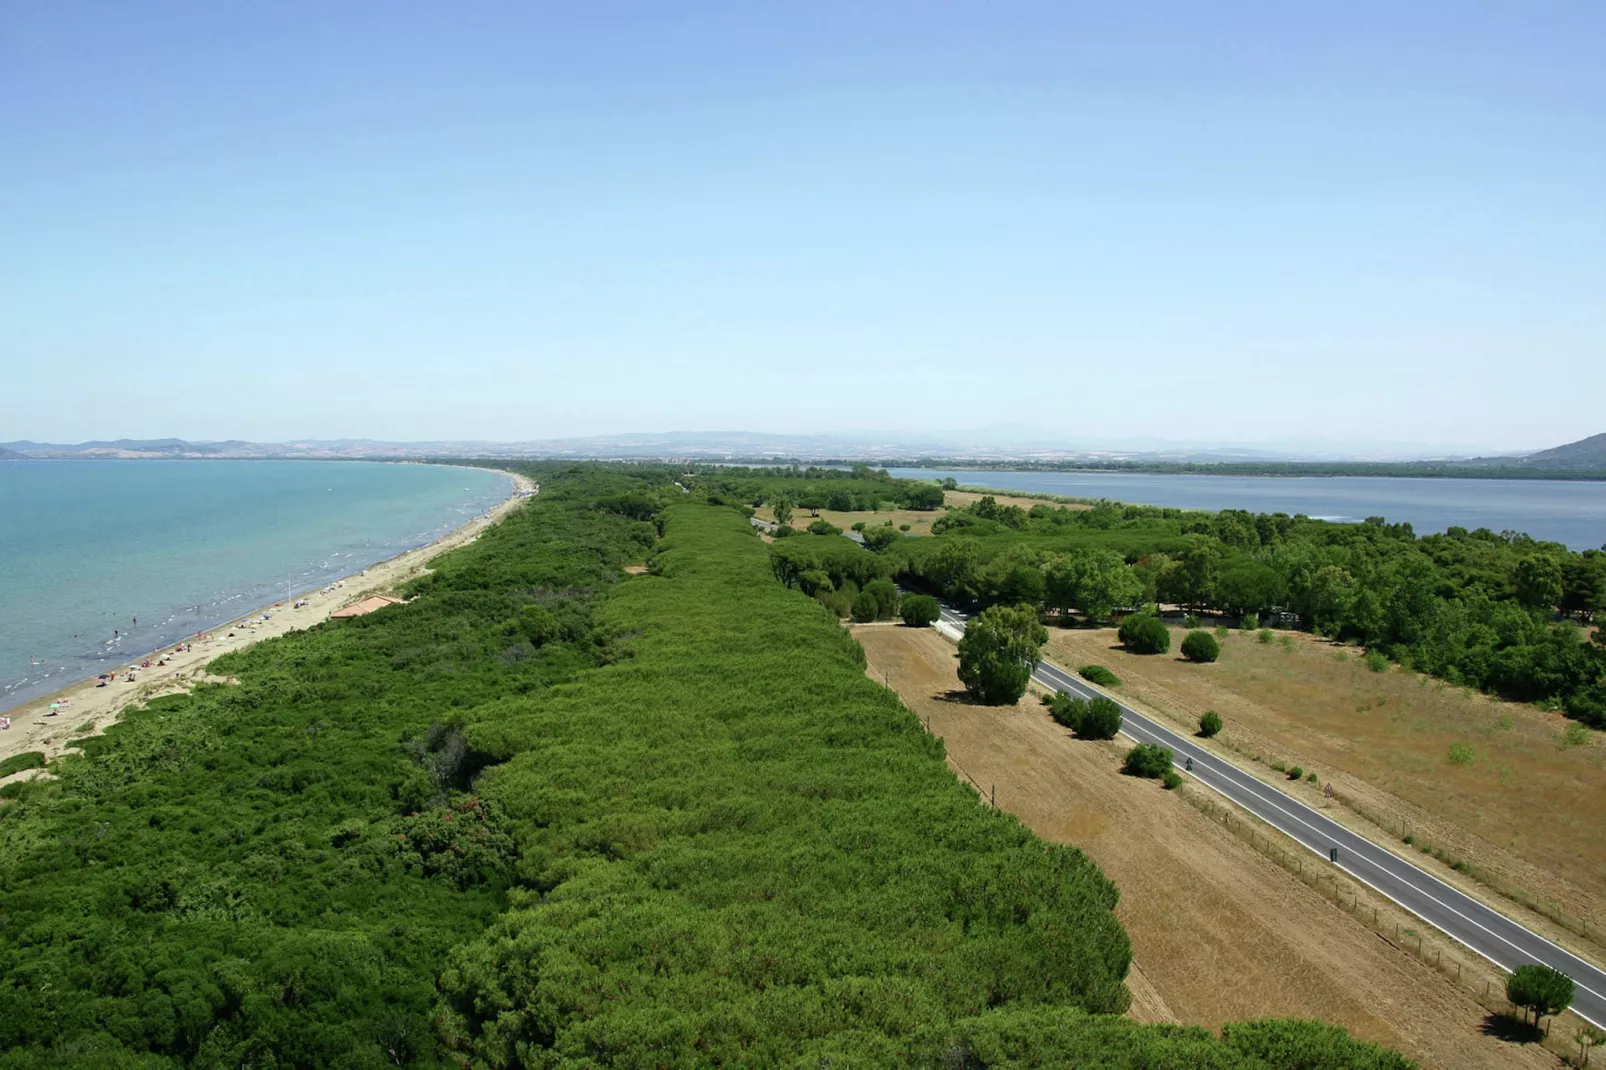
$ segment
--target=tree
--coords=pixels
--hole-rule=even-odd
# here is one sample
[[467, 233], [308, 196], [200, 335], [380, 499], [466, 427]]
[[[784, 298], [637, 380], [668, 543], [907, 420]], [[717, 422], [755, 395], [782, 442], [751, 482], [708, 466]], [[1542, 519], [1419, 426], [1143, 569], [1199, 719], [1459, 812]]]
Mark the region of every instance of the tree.
[[1118, 631], [1118, 639], [1130, 652], [1142, 654], [1161, 654], [1169, 651], [1170, 641], [1169, 630], [1158, 618], [1148, 613], [1135, 613], [1127, 617], [1122, 623]]
[[1548, 608], [1556, 606], [1561, 600], [1563, 593], [1563, 573], [1560, 565], [1554, 559], [1537, 555], [1530, 555], [1518, 561], [1514, 572], [1514, 583], [1517, 599], [1521, 604], [1534, 608]]
[[1541, 1018], [1561, 1013], [1572, 1004], [1576, 987], [1571, 978], [1548, 966], [1530, 964], [1517, 967], [1507, 979], [1506, 994], [1508, 1001], [1533, 1015], [1533, 1023], [1537, 1026]]
[[1212, 738], [1222, 730], [1223, 724], [1222, 719], [1219, 714], [1214, 711], [1206, 711], [1201, 717], [1199, 723], [1200, 728], [1199, 733], [1203, 738]]
[[945, 499], [944, 490], [940, 486], [920, 485], [910, 489], [905, 496], [905, 502], [908, 508], [915, 510], [929, 511], [939, 508], [944, 504]]
[[873, 621], [878, 617], [879, 604], [875, 596], [867, 589], [861, 591], [854, 597], [851, 607], [852, 620], [861, 623]]
[[810, 523], [806, 529], [809, 533], [817, 535], [835, 535], [841, 533], [841, 529], [821, 518]]
[[1580, 1049], [1580, 1062], [1582, 1066], [1588, 1068], [1590, 1061], [1590, 1055], [1593, 1048], [1606, 1040], [1606, 1033], [1591, 1025], [1585, 1024], [1576, 1028], [1574, 1032], [1574, 1038]]
[[975, 700], [988, 705], [1007, 705], [1018, 701], [1025, 692], [1031, 675], [1039, 663], [1041, 645], [1047, 640], [1047, 632], [1040, 622], [1036, 608], [1028, 605], [990, 607], [969, 621], [959, 645], [960, 665], [958, 674]]
[[1075, 558], [1071, 556], [1059, 556], [1050, 560], [1044, 570], [1044, 595], [1047, 606], [1059, 613], [1061, 626], [1069, 626], [1072, 608], [1076, 605], [1080, 569]]
[[1216, 661], [1219, 656], [1220, 649], [1217, 640], [1206, 630], [1191, 631], [1184, 639], [1180, 649], [1183, 656], [1190, 661], [1198, 663], [1207, 663]]
[[790, 500], [783, 495], [775, 499], [772, 506], [775, 521], [778, 526], [789, 526], [793, 513], [793, 506]]
[[964, 601], [974, 600], [979, 592], [982, 547], [978, 540], [971, 538], [948, 538], [935, 540], [939, 544], [921, 563], [921, 574], [931, 581], [944, 595]]
[[863, 529], [862, 536], [866, 548], [873, 551], [881, 551], [892, 545], [902, 537], [896, 529], [887, 525]]
[[1039, 605], [1044, 599], [1044, 576], [1035, 551], [1023, 546], [1012, 546], [996, 557], [986, 569], [986, 592], [1001, 602]]
[[808, 509], [812, 516], [818, 517], [820, 509], [824, 508], [826, 503], [826, 496], [819, 489], [809, 489], [799, 496], [798, 504], [801, 508]]
[[1182, 556], [1182, 566], [1179, 577], [1181, 584], [1179, 601], [1193, 605], [1214, 605], [1221, 560], [1221, 551], [1218, 545], [1207, 538], [1195, 535], [1190, 537], [1190, 546]]
[[911, 595], [902, 599], [901, 614], [904, 624], [913, 627], [926, 627], [940, 619], [940, 605], [936, 599], [929, 595]]

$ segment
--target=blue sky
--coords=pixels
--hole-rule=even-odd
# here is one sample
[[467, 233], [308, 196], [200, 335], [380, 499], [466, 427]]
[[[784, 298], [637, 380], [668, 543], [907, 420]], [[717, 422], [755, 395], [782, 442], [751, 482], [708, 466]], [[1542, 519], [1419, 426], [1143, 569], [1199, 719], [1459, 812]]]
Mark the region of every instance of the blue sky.
[[1497, 449], [1552, 445], [1606, 428], [1606, 3], [1511, 2], [881, 3], [90, 3], [0, 4], [0, 439], [373, 437], [514, 439], [672, 429], [992, 431], [1091, 440], [1143, 437], [1232, 442], [1399, 442]]

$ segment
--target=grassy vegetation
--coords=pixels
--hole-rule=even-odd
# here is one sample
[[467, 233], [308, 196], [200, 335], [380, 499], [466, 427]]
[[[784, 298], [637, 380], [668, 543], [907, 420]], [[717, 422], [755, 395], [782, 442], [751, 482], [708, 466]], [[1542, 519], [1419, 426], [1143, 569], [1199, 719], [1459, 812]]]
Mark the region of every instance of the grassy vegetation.
[[43, 752], [31, 751], [17, 754], [0, 761], [0, 778], [7, 777], [26, 770], [42, 767], [47, 763]]
[[[863, 677], [863, 652], [832, 615], [776, 581], [770, 555], [735, 509], [683, 502], [674, 470], [538, 467], [543, 497], [414, 584], [409, 605], [266, 642], [215, 665], [241, 682], [153, 701], [0, 810], [0, 1065], [336, 1066], [854, 1065], [1400, 1067], [1404, 1060], [1315, 1023], [1256, 1022], [1223, 1031], [1140, 1026], [1120, 1018], [1131, 947], [1112, 912], [1118, 893], [1078, 850], [1044, 843], [960, 785], [944, 765], [942, 748], [890, 694]], [[626, 580], [621, 566], [650, 554], [650, 574]]]
[[1088, 664], [1080, 667], [1077, 671], [1084, 678], [1098, 685], [1106, 687], [1116, 687], [1120, 685], [1120, 679], [1110, 670], [1103, 666], [1095, 664]]

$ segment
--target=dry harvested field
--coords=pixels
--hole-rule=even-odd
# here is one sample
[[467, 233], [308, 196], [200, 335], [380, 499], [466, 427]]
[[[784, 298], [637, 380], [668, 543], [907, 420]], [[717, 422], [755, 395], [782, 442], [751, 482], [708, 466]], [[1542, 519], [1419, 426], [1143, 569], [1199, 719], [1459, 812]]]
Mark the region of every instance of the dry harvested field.
[[[1570, 721], [1528, 705], [1506, 703], [1397, 668], [1373, 673], [1355, 651], [1300, 633], [1278, 633], [1275, 643], [1260, 643], [1254, 633], [1231, 632], [1216, 664], [1192, 665], [1173, 655], [1141, 657], [1118, 649], [1114, 630], [1051, 629], [1047, 655], [1066, 667], [1102, 663], [1122, 678], [1121, 697], [1188, 731], [1206, 709], [1215, 709], [1226, 722], [1221, 742], [1240, 753], [1299, 766], [1334, 784], [1349, 816], [1364, 819], [1401, 849], [1405, 831], [1414, 836], [1417, 862], [1475, 892], [1480, 885], [1435, 863], [1419, 849], [1428, 845], [1468, 862], [1492, 885], [1551, 904], [1575, 929], [1587, 918], [1592, 939], [1606, 924], [1606, 793], [1601, 790], [1606, 751], [1599, 732], [1572, 746], [1562, 737]], [[1320, 797], [1315, 785], [1285, 785], [1315, 803]], [[1185, 633], [1173, 629], [1173, 653]]]
[[[1047, 504], [1057, 508], [1062, 507], [1073, 510], [1090, 509], [1089, 505], [1077, 503], [1057, 503], [1049, 499], [996, 492], [991, 495], [999, 505], [1015, 505], [1027, 510], [1039, 504]], [[945, 503], [956, 508], [967, 506], [990, 494], [983, 492], [959, 491], [950, 490], [945, 493]]]
[[[935, 520], [944, 515], [943, 510], [919, 511], [915, 510], [843, 512], [821, 508], [818, 519], [823, 519], [840, 528], [850, 529], [854, 523], [862, 522], [869, 526], [880, 526], [890, 519], [895, 527], [908, 523], [913, 534], [928, 535]], [[802, 529], [816, 519], [809, 510], [794, 506], [792, 527]], [[755, 515], [761, 519], [774, 522], [774, 514], [769, 506], [755, 508]]]
[[1051, 721], [1035, 697], [1006, 708], [977, 707], [961, 700], [954, 647], [930, 630], [868, 624], [854, 629], [869, 656], [869, 676], [887, 680], [945, 742], [951, 763], [986, 796], [996, 787], [997, 803], [1045, 838], [1074, 845], [1088, 853], [1121, 889], [1118, 913], [1134, 942], [1133, 1017], [1216, 1027], [1225, 1022], [1264, 1016], [1299, 1016], [1335, 1022], [1366, 1038], [1397, 1048], [1433, 1067], [1554, 1067], [1555, 1056], [1535, 1046], [1515, 1045], [1480, 1032], [1487, 1013], [1471, 992], [1389, 943], [1178, 795], [1117, 772], [1124, 744], [1076, 741]]
[[[897, 527], [909, 523], [911, 534], [928, 535], [934, 522], [945, 513], [940, 509], [927, 511], [909, 510], [866, 512], [847, 512], [821, 509], [818, 517], [840, 528], [850, 529], [854, 523], [863, 522], [868, 526], [879, 526], [889, 520]], [[970, 505], [984, 496], [979, 492], [945, 491], [945, 505], [956, 508]], [[1044, 500], [996, 493], [993, 498], [1001, 505], [1016, 505], [1028, 510], [1036, 505], [1045, 504]], [[807, 510], [794, 507], [793, 526], [801, 528], [816, 518]], [[773, 512], [768, 505], [756, 508], [755, 513], [760, 519], [774, 522]], [[1071, 509], [1086, 509], [1086, 505], [1070, 504], [1063, 507]]]

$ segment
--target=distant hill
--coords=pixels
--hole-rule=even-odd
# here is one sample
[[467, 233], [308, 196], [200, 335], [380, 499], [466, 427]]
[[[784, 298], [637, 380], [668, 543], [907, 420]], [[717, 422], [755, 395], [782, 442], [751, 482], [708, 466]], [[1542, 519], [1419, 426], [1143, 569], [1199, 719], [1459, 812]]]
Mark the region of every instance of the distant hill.
[[1561, 470], [1588, 470], [1597, 471], [1606, 470], [1606, 433], [1600, 433], [1581, 440], [1525, 456], [1518, 463], [1525, 467]]
[[5, 448], [0, 448], [0, 460], [17, 459], [21, 459], [26, 458], [24, 454]]

